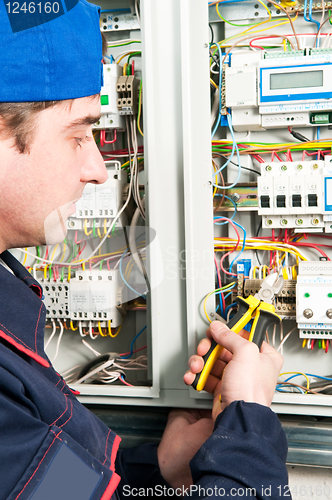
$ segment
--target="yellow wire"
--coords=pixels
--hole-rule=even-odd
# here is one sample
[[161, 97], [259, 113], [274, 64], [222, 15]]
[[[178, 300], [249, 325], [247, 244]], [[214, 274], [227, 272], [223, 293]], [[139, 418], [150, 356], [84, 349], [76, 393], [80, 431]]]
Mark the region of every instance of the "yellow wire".
[[214, 81], [210, 78], [210, 82], [218, 91], [218, 87]]
[[267, 265], [264, 265], [263, 268], [263, 279], [265, 279], [267, 275], [267, 273], [269, 269]]
[[325, 351], [326, 346], [326, 342], [325, 339], [322, 339], [322, 347]]
[[88, 232], [87, 227], [87, 219], [85, 219], [84, 222], [84, 232], [86, 236], [89, 236], [93, 231], [91, 228], [90, 232]]
[[126, 76], [126, 72], [128, 64], [126, 62], [123, 67], [123, 76]]
[[117, 62], [118, 65], [120, 63], [122, 59], [135, 52], [136, 51], [130, 51], [121, 56]]
[[78, 329], [78, 327], [75, 328], [73, 325], [73, 321], [71, 319], [70, 324], [70, 326], [73, 332], [74, 331]]
[[64, 246], [61, 259], [60, 262], [62, 262], [65, 256], [66, 250], [66, 244], [64, 241], [63, 245], [64, 243]]
[[256, 279], [256, 271], [258, 268], [258, 266], [254, 266], [252, 274], [253, 275], [253, 279]]
[[103, 236], [101, 235], [99, 225], [97, 228], [98, 235], [100, 238], [101, 240]]
[[80, 265], [82, 265], [82, 270], [85, 271], [85, 262], [84, 262]]
[[55, 254], [56, 251], [58, 246], [60, 245], [58, 244], [56, 244], [56, 245], [53, 252], [51, 257], [50, 260], [52, 262], [54, 258]]
[[105, 337], [108, 335], [105, 335], [102, 331], [101, 325], [99, 320], [98, 322], [98, 329], [101, 336]]
[[68, 274], [67, 281], [69, 282], [71, 278], [71, 266], [69, 266], [68, 269]]
[[203, 302], [203, 306], [205, 315], [209, 323], [213, 322], [212, 321], [209, 316], [206, 309], [206, 303], [209, 297], [214, 294], [228, 290], [231, 287], [236, 283], [234, 282], [232, 282], [227, 285], [221, 288], [214, 290], [206, 295]]
[[[291, 375], [296, 374], [301, 375], [305, 377], [307, 382], [307, 390], [311, 389], [310, 388], [310, 382], [308, 377], [305, 373], [301, 372], [284, 372], [280, 374], [279, 377], [286, 375]], [[280, 383], [282, 383], [281, 381]]]
[[307, 339], [303, 339], [302, 346], [302, 348], [305, 348], [306, 347]]
[[46, 281], [47, 277], [47, 270], [48, 266], [47, 264], [44, 268], [44, 278]]
[[[25, 266], [27, 258], [27, 253], [25, 253], [23, 263], [22, 265]], [[27, 252], [27, 247], [25, 247], [25, 251]]]
[[109, 319], [108, 324], [108, 328], [109, 336], [112, 336], [110, 337], [115, 338], [119, 333], [122, 327], [122, 323], [119, 327], [115, 334], [112, 334], [111, 329], [111, 322]]
[[297, 266], [295, 265], [293, 266], [292, 267], [292, 277], [293, 279], [297, 279], [297, 272], [296, 268]]

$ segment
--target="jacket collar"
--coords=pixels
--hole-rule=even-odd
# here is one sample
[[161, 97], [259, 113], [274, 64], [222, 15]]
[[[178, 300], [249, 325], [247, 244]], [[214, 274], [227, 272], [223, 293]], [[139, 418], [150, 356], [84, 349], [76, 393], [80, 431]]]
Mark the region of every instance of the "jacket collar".
[[0, 264], [0, 337], [4, 339], [17, 349], [36, 361], [43, 366], [49, 367], [50, 363], [44, 351], [44, 333], [46, 313], [46, 309], [42, 301], [43, 292], [41, 286], [15, 258], [8, 251], [4, 251], [0, 256], [14, 274], [12, 274]]

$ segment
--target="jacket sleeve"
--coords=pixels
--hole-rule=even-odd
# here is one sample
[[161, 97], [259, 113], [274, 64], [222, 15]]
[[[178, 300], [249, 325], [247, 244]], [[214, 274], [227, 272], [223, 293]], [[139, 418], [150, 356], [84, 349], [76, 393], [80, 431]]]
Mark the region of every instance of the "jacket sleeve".
[[[115, 470], [121, 478], [117, 491], [120, 499], [127, 499], [136, 498], [140, 496], [147, 496], [147, 490], [149, 487], [152, 494], [152, 491], [158, 495], [158, 498], [169, 498], [165, 493], [171, 486], [164, 479], [160, 472], [157, 455], [157, 444], [145, 444], [131, 448], [120, 450], [117, 455]], [[139, 489], [141, 489], [142, 495], [139, 495]], [[144, 489], [145, 495], [143, 494]]]
[[217, 418], [213, 434], [203, 445], [191, 461], [191, 467], [194, 484], [191, 491], [193, 498], [217, 498], [228, 497], [233, 499], [254, 498], [261, 500], [278, 500], [282, 498], [291, 498], [288, 486], [288, 476], [286, 467], [287, 443], [285, 434], [277, 417], [272, 410], [267, 407], [253, 403], [246, 403], [242, 401], [236, 401], [227, 407]]

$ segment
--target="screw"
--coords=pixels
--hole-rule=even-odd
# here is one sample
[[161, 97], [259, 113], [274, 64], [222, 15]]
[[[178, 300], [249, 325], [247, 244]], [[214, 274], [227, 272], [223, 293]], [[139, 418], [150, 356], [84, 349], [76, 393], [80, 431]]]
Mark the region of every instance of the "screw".
[[316, 225], [319, 224], [319, 219], [315, 218], [313, 219], [311, 219], [311, 223], [312, 225]]
[[240, 199], [240, 195], [237, 193], [233, 193], [231, 196], [231, 197], [234, 202], [238, 202]]
[[302, 225], [303, 223], [303, 219], [296, 219], [295, 222], [296, 225]]
[[212, 185], [212, 181], [208, 181], [208, 185], [211, 186]]
[[207, 43], [205, 43], [204, 46], [206, 48], [210, 45]]
[[287, 171], [287, 166], [286, 165], [282, 165], [281, 168], [282, 171]]
[[296, 168], [298, 169], [296, 170], [302, 170], [303, 168], [304, 167], [300, 164], [299, 165], [298, 164]]
[[332, 309], [328, 309], [326, 312], [326, 316], [330, 319], [332, 319]]
[[281, 221], [281, 225], [283, 225], [283, 226], [288, 224], [288, 223], [287, 219], [282, 219]]
[[308, 319], [312, 317], [313, 315], [313, 311], [310, 309], [305, 309], [303, 312], [303, 316]]
[[314, 164], [313, 166], [312, 164], [312, 169], [315, 170], [317, 170], [319, 168], [318, 164]]
[[272, 223], [273, 223], [271, 219], [269, 219], [265, 221], [265, 224], [268, 226], [272, 225]]
[[109, 120], [109, 123], [112, 124], [113, 124], [113, 120]]
[[70, 221], [69, 224], [70, 227], [74, 227], [75, 226], [75, 222], [74, 221]]
[[265, 168], [266, 171], [270, 172], [272, 169], [273, 168], [269, 165], [268, 164]]
[[110, 72], [110, 68], [108, 66], [107, 71]]

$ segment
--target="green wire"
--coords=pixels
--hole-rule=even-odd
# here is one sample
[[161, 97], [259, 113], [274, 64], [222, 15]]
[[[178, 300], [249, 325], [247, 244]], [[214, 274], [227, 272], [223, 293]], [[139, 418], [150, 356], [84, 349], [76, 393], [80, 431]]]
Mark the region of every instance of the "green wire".
[[131, 41], [119, 44], [113, 45], [108, 45], [107, 48], [110, 48], [124, 46], [129, 45], [135, 43], [141, 43], [141, 41], [139, 40], [134, 40], [132, 41]]
[[95, 219], [93, 219], [93, 236], [96, 237], [97, 237], [95, 227]]
[[61, 276], [60, 281], [63, 282], [64, 280], [64, 272], [65, 268], [63, 265], [61, 272]]
[[[40, 248], [38, 245], [36, 248], [37, 257], [40, 257]], [[37, 260], [37, 264], [41, 261]]]
[[53, 274], [52, 265], [50, 265], [49, 268], [49, 279], [52, 280], [53, 278]]
[[141, 52], [133, 52], [133, 53], [129, 55], [127, 60], [127, 64], [129, 64], [129, 62], [132, 57], [139, 56], [141, 55]]
[[104, 261], [103, 259], [100, 263], [99, 269], [102, 270], [102, 266], [103, 266]]
[[332, 26], [332, 21], [331, 14], [332, 16], [331, 12], [332, 12], [330, 8], [328, 12], [329, 14], [329, 22]]
[[227, 20], [222, 16], [221, 15], [219, 11], [219, 4], [217, 4], [216, 7], [217, 12], [220, 18], [226, 23], [236, 27], [243, 27], [254, 26], [261, 23], [258, 22], [256, 23], [244, 24], [239, 24], [233, 23]]

